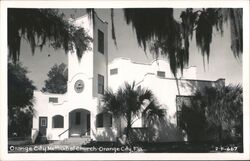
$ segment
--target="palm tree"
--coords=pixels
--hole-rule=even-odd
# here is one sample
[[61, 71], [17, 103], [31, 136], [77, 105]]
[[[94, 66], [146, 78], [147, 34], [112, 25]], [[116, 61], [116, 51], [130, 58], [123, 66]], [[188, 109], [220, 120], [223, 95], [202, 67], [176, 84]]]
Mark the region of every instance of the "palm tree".
[[223, 132], [227, 132], [230, 136], [231, 135], [231, 131], [229, 130], [235, 129], [237, 134], [238, 135], [242, 137], [243, 115], [243, 94], [242, 87], [239, 85], [234, 86], [232, 85], [231, 85], [219, 88], [208, 88], [206, 89], [204, 94], [206, 105], [207, 105], [206, 110], [206, 114], [207, 120], [210, 126], [215, 128], [217, 130], [218, 138], [219, 142], [223, 139], [224, 139], [222, 135]]
[[74, 44], [75, 46], [78, 58], [81, 58], [83, 51], [90, 49], [90, 42], [93, 40], [88, 35], [83, 28], [79, 28], [70, 23], [66, 20], [64, 20], [64, 15], [59, 13], [59, 11], [54, 9], [35, 9], [13, 8], [8, 8], [8, 46], [9, 52], [8, 56], [15, 62], [19, 59], [20, 51], [20, 47], [21, 39], [24, 39], [29, 42], [33, 55], [37, 46], [42, 50], [43, 46], [49, 43], [54, 49], [63, 48], [66, 52], [73, 49]]
[[[241, 139], [243, 135], [243, 93], [241, 85], [232, 86], [234, 85], [229, 85], [217, 88], [213, 87], [207, 88], [203, 91], [197, 91], [193, 97], [188, 105], [184, 103], [181, 108], [182, 109], [180, 114], [181, 128], [187, 131], [188, 135], [198, 136], [196, 135], [202, 136], [201, 132], [205, 130], [208, 132], [214, 131], [217, 136], [219, 142], [223, 140], [223, 132], [227, 134], [230, 138], [233, 135], [238, 135]], [[233, 129], [236, 131], [232, 134]], [[196, 117], [193, 116], [196, 115]], [[199, 119], [199, 121], [196, 120]]]
[[107, 112], [111, 112], [115, 117], [119, 119], [123, 118], [126, 122], [126, 143], [130, 144], [132, 140], [131, 141], [132, 133], [132, 126], [135, 121], [142, 115], [146, 116], [147, 120], [153, 120], [164, 117], [164, 110], [160, 109], [159, 106], [156, 105], [156, 101], [153, 94], [151, 90], [147, 89], [142, 89], [138, 87], [135, 86], [135, 82], [134, 82], [130, 85], [129, 83], [125, 83], [123, 87], [119, 87], [119, 88], [115, 94], [111, 89], [106, 91], [103, 97], [104, 107], [103, 111]]

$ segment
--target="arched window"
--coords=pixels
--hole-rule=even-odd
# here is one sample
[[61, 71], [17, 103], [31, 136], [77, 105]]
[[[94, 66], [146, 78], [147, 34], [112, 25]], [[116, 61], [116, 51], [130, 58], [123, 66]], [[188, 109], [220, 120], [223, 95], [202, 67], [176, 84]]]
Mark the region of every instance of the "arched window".
[[52, 117], [52, 128], [63, 128], [64, 126], [64, 117], [60, 115], [56, 115]]
[[112, 115], [109, 113], [99, 113], [96, 117], [96, 126], [99, 127], [112, 127]]

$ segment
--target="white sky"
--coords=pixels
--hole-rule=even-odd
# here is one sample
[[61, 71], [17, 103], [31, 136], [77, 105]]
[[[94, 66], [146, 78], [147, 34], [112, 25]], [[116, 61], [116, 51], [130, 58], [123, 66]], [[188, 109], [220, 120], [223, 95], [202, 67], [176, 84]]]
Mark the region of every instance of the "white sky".
[[[208, 65], [206, 65], [206, 70], [204, 71], [203, 63], [203, 59], [200, 52], [199, 52], [195, 42], [195, 32], [189, 49], [190, 53], [189, 66], [197, 66], [197, 79], [213, 80], [217, 80], [219, 78], [225, 78], [227, 84], [230, 83], [236, 84], [241, 83], [242, 85], [242, 60], [238, 60], [234, 57], [232, 52], [230, 48], [230, 38], [229, 27], [225, 25], [223, 38], [219, 33], [214, 32], [213, 37], [213, 41], [210, 47], [210, 60]], [[109, 62], [118, 57], [127, 57], [134, 61], [139, 62], [145, 63], [151, 62], [153, 58], [149, 53], [145, 54], [142, 48], [138, 47], [136, 36], [132, 29], [132, 27], [127, 25], [124, 19], [122, 9], [117, 9], [114, 11], [115, 29], [118, 46], [116, 49], [113, 41], [111, 37], [111, 30], [110, 9], [100, 9], [102, 10], [97, 10], [98, 16], [109, 23], [109, 36], [108, 40], [109, 56]], [[44, 47], [41, 53], [38, 48], [32, 57], [31, 50], [28, 44], [23, 40], [21, 47], [21, 54], [20, 61], [27, 67], [30, 72], [28, 77], [33, 80], [36, 87], [40, 90], [44, 86], [44, 82], [47, 78], [47, 74], [50, 69], [55, 63], [59, 64], [63, 62], [67, 64], [67, 56], [64, 52], [64, 50], [55, 50], [51, 47]], [[68, 18], [73, 13], [77, 18], [86, 12], [83, 10], [76, 10], [69, 9], [65, 10], [62, 10]], [[178, 18], [180, 10], [175, 10], [175, 18]]]

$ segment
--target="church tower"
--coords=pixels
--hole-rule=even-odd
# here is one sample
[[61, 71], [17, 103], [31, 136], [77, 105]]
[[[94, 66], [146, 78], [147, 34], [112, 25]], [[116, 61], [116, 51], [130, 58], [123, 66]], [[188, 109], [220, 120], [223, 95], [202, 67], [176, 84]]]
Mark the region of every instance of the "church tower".
[[[108, 50], [107, 45], [108, 47], [108, 24], [97, 16], [94, 12], [91, 18], [87, 14], [74, 20], [73, 22], [76, 26], [83, 27], [90, 37], [93, 38], [93, 42], [91, 44], [91, 50], [88, 50], [83, 53], [81, 60], [78, 59], [76, 52], [71, 53], [70, 51], [68, 54], [68, 93], [67, 91], [68, 99], [68, 107], [67, 107], [69, 114], [69, 136], [80, 133], [86, 135], [85, 131], [89, 134], [93, 140], [96, 132], [96, 117], [99, 112], [98, 109], [100, 100], [103, 95], [108, 83], [107, 74]], [[79, 125], [77, 124], [77, 120], [79, 120]]]
[[93, 42], [91, 44], [91, 50], [85, 51], [82, 57], [79, 61], [75, 52], [71, 53], [70, 51], [68, 54], [68, 93], [70, 98], [74, 98], [78, 99], [80, 96], [81, 98], [86, 97], [95, 97], [100, 98], [104, 91], [107, 86], [107, 73], [108, 51], [108, 47], [107, 49], [108, 41], [107, 22], [101, 20], [94, 12], [91, 19], [87, 14], [74, 20], [74, 23], [76, 26], [83, 27], [89, 36], [93, 38]]

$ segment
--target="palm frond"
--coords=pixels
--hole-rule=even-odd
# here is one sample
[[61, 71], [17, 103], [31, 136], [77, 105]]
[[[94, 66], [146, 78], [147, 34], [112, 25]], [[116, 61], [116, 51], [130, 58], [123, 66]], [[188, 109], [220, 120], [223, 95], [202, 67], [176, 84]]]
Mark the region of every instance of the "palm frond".
[[[189, 129], [196, 128], [192, 126], [196, 124], [197, 120], [201, 120], [205, 126], [199, 126], [204, 130], [210, 130], [215, 129], [220, 131], [224, 131], [228, 129], [238, 128], [238, 132], [242, 137], [242, 125], [243, 121], [242, 117], [243, 113], [242, 109], [243, 107], [243, 100], [242, 89], [241, 85], [227, 85], [229, 86], [215, 87], [209, 87], [204, 89], [206, 90], [202, 91], [197, 91], [190, 101], [191, 101], [189, 105], [183, 104], [181, 108], [180, 117], [180, 123], [181, 127], [188, 131], [188, 129], [190, 134], [194, 132]], [[200, 133], [197, 130], [196, 133]]]
[[113, 92], [111, 89], [107, 89], [109, 90], [106, 90], [103, 96], [102, 100], [104, 103], [103, 112], [112, 112], [114, 115], [115, 116], [119, 117], [121, 115], [122, 109], [122, 105], [118, 97]]
[[143, 112], [143, 116], [145, 117], [147, 123], [149, 123], [149, 124], [154, 122], [155, 121], [162, 119], [165, 115], [166, 114], [164, 109], [161, 109], [159, 105], [158, 106], [154, 100], [153, 101], [152, 100]]
[[144, 100], [149, 100], [150, 101], [154, 99], [154, 96], [151, 90], [147, 89], [137, 89], [137, 91], [139, 95], [139, 100], [142, 105]]
[[[119, 117], [123, 117], [126, 121], [127, 122], [127, 126], [131, 127], [134, 121], [138, 119], [138, 117], [141, 117], [141, 114], [148, 116], [148, 119], [152, 119], [150, 120], [162, 118], [165, 114], [163, 109], [159, 109], [161, 107], [156, 104], [156, 100], [151, 90], [142, 88], [135, 87], [135, 81], [131, 84], [125, 82], [124, 85], [119, 87], [116, 93], [113, 93], [113, 91], [109, 89], [105, 93], [103, 97], [104, 106], [104, 110], [107, 111], [111, 112], [115, 115]], [[148, 104], [147, 104], [143, 101], [147, 100]]]

